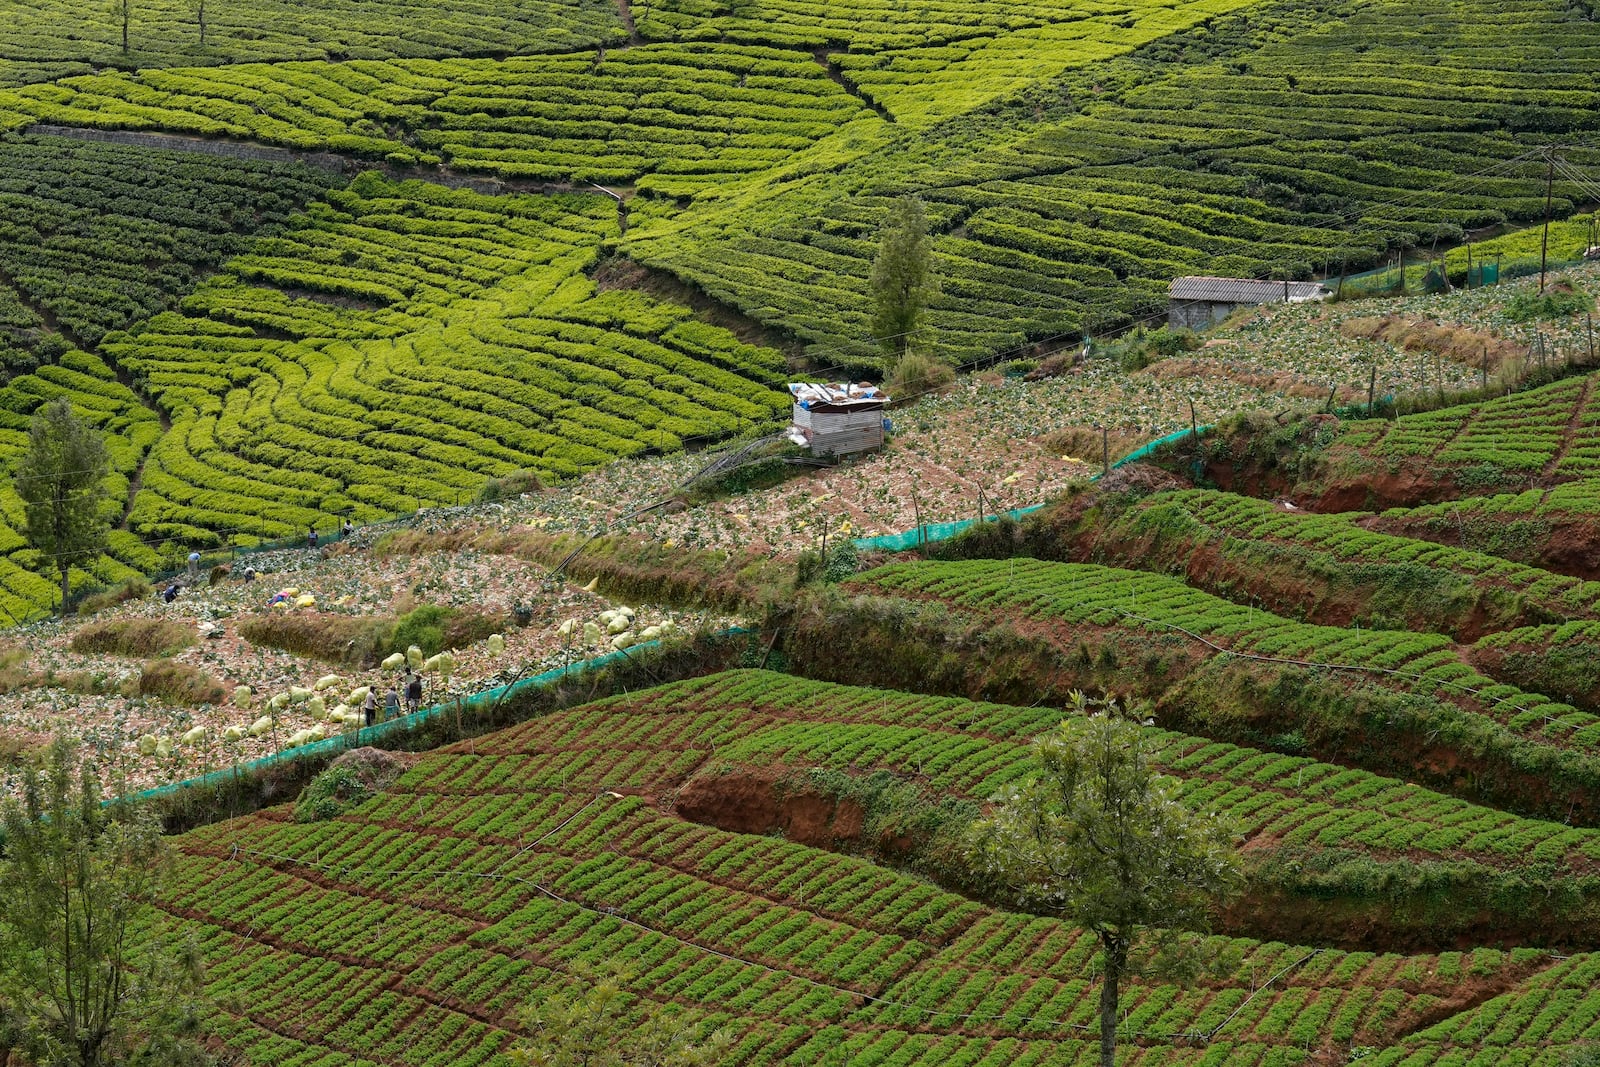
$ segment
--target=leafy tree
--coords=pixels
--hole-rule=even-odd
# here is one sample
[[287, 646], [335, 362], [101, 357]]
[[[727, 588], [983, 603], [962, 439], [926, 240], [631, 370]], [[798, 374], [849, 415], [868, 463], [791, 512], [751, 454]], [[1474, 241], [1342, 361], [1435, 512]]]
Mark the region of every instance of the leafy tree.
[[114, 1067], [126, 1064], [179, 1064], [204, 1062], [194, 1034], [199, 970], [192, 948], [171, 946], [149, 904], [167, 870], [159, 826], [151, 812], [118, 802], [105, 807], [92, 769], [78, 769], [75, 748], [59, 738], [48, 752], [45, 770], [25, 768], [20, 798], [8, 798], [0, 808], [6, 858], [0, 864], [0, 1008], [5, 1030], [29, 1059], [42, 1067]]
[[912, 334], [917, 328], [923, 312], [938, 288], [933, 274], [928, 240], [928, 223], [923, 202], [915, 196], [905, 196], [895, 202], [880, 233], [879, 245], [870, 274], [870, 283], [874, 306], [872, 325], [873, 337], [888, 356], [898, 359], [905, 354]]
[[69, 568], [90, 562], [103, 551], [109, 525], [100, 508], [107, 495], [104, 482], [110, 464], [101, 434], [77, 417], [66, 397], [59, 397], [42, 407], [31, 420], [28, 446], [15, 472], [15, 486], [25, 505], [24, 534], [29, 544], [55, 562], [60, 574], [63, 607], [69, 594]]
[[1196, 965], [1196, 940], [1178, 932], [1205, 926], [1212, 903], [1238, 891], [1242, 880], [1231, 836], [1220, 824], [1179, 804], [1171, 781], [1151, 766], [1147, 737], [1139, 722], [1122, 717], [1114, 701], [1090, 701], [1077, 692], [1073, 702], [1080, 715], [1034, 743], [1033, 754], [1041, 772], [1036, 778], [1001, 795], [991, 816], [974, 824], [970, 848], [987, 873], [1004, 881], [1023, 905], [1053, 912], [1095, 934], [1101, 943], [1104, 970], [1101, 1003], [1101, 1067], [1114, 1067], [1120, 983], [1130, 971], [1130, 952], [1142, 937], [1157, 927], [1150, 968], [1174, 975]]
[[704, 1042], [696, 1043], [693, 1023], [664, 1005], [644, 1001], [625, 990], [631, 975], [618, 965], [599, 972], [579, 972], [588, 984], [579, 991], [554, 995], [524, 1013], [524, 1021], [533, 1032], [532, 1040], [510, 1050], [512, 1061], [522, 1067], [712, 1067], [722, 1062], [734, 1041], [725, 1031], [714, 1031]]

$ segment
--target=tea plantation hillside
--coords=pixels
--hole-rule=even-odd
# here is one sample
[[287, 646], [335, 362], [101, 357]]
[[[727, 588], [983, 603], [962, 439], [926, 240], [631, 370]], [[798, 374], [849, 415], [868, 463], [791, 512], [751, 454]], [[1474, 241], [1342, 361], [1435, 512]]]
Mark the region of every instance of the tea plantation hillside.
[[[1057, 725], [1070, 690], [1123, 693], [1147, 710], [1153, 757], [1185, 804], [1225, 819], [1238, 831], [1248, 888], [1213, 920], [1223, 967], [1188, 986], [1141, 978], [1126, 990], [1124, 1064], [1577, 1064], [1600, 1033], [1600, 987], [1589, 948], [1600, 928], [1600, 814], [1594, 810], [1594, 687], [1577, 684], [1600, 595], [1591, 581], [1497, 555], [1374, 530], [1371, 513], [1312, 513], [1285, 501], [1195, 487], [1143, 466], [1070, 494], [1025, 521], [991, 523], [928, 554], [785, 592], [780, 610], [732, 646], [789, 671], [736, 669], [591, 700], [527, 706], [527, 722], [415, 756], [395, 782], [330, 819], [299, 823], [289, 805], [215, 823], [178, 838], [176, 871], [158, 906], [172, 933], [194, 935], [207, 965], [207, 1032], [250, 1063], [503, 1064], [530, 1032], [522, 1009], [557, 991], [581, 990], [585, 965], [625, 961], [631, 1004], [669, 1004], [698, 1034], [722, 1027], [735, 1038], [727, 1063], [1090, 1064], [1098, 978], [1094, 942], [1052, 918], [1019, 913], [948, 842], [993, 794], [1029, 774], [1028, 739]], [[305, 588], [351, 591], [332, 606], [260, 612], [313, 627], [359, 591], [350, 578], [447, 541], [462, 552], [453, 568], [489, 574], [479, 556], [529, 547], [508, 524], [467, 550], [466, 517], [283, 571]], [[1238, 486], [1261, 473], [1273, 448], [1315, 430], [1312, 454], [1373, 425], [1317, 415], [1262, 431], [1242, 421], [1157, 455], [1179, 471], [1232, 469]], [[632, 588], [723, 557], [626, 540], [597, 549], [596, 584]], [[1582, 376], [1476, 405], [1483, 418], [1592, 381]], [[1426, 412], [1383, 422], [1398, 462], [1414, 458], [1398, 443], [1435, 416]], [[380, 191], [365, 178], [340, 195], [347, 210]], [[243, 601], [215, 618], [254, 634]], [[284, 728], [307, 721], [304, 701], [283, 710]], [[690, 648], [672, 641], [651, 671]]]
[[101, 67], [136, 69], [167, 66], [303, 59], [380, 59], [403, 56], [438, 56], [559, 51], [625, 39], [626, 32], [615, 6], [607, 0], [528, 0], [444, 5], [430, 2], [322, 3], [313, 8], [295, 3], [213, 0], [202, 6], [171, 0], [157, 0], [128, 7], [127, 32], [123, 32], [122, 8], [90, 11], [66, 0], [32, 0], [7, 8], [8, 30], [0, 46], [0, 83], [11, 85], [47, 81]]
[[[57, 368], [103, 367], [115, 385], [73, 390], [87, 411], [118, 403], [146, 414], [97, 418], [115, 433], [118, 534], [109, 560], [74, 578], [80, 588], [182, 558], [190, 547], [229, 546], [471, 498], [487, 480], [523, 469], [557, 481], [616, 458], [672, 451], [776, 424], [795, 361], [810, 375], [880, 375], [885, 369], [869, 334], [867, 278], [885, 206], [910, 191], [928, 203], [939, 289], [913, 347], [956, 363], [1048, 352], [1162, 314], [1168, 278], [1187, 272], [1283, 278], [1380, 265], [1397, 250], [1452, 243], [1470, 229], [1545, 212], [1543, 145], [1562, 145], [1550, 207], [1563, 216], [1582, 203], [1597, 111], [1587, 72], [1600, 32], [1585, 6], [1554, 0], [1463, 8], [1446, 0], [1119, 0], [1113, 3], [862, 5], [521, 2], [440, 11], [420, 3], [302, 12], [216, 2], [200, 7], [136, 4], [121, 15], [82, 16], [41, 0], [0, 48], [0, 119], [8, 172], [0, 246], [0, 330], [26, 357], [7, 358], [17, 418], [62, 386]], [[24, 574], [44, 562], [11, 552], [6, 607], [19, 619], [46, 609], [47, 593]], [[34, 129], [102, 139], [96, 146], [27, 133]]]
[[[1152, 757], [1182, 804], [1225, 820], [1236, 834], [1247, 885], [1202, 934], [1219, 965], [1187, 985], [1146, 977], [1127, 986], [1118, 1063], [1575, 1067], [1600, 1039], [1600, 841], [1596, 584], [1583, 545], [1593, 526], [1574, 505], [1558, 523], [1537, 502], [1578, 499], [1593, 484], [1580, 459], [1595, 370], [1586, 368], [1591, 267], [1558, 279], [1584, 306], [1517, 323], [1537, 280], [1445, 295], [1258, 311], [1212, 337], [1219, 344], [1118, 373], [1128, 381], [1236, 380], [1291, 365], [1346, 381], [1373, 366], [1411, 389], [1379, 405], [1249, 412], [1171, 441], [1143, 462], [1055, 492], [1045, 508], [891, 559], [841, 525], [825, 471], [714, 502], [774, 530], [770, 551], [684, 543], [707, 504], [593, 542], [559, 579], [549, 569], [631, 497], [628, 468], [596, 468], [554, 492], [376, 525], [328, 551], [259, 554], [260, 581], [224, 577], [177, 600], [101, 603], [95, 617], [23, 628], [0, 643], [0, 737], [41, 722], [85, 740], [93, 764], [152, 785], [264, 753], [275, 757], [262, 779], [230, 773], [162, 801], [188, 826], [156, 911], [169, 936], [193, 936], [206, 966], [205, 1033], [247, 1064], [506, 1065], [533, 1034], [526, 1007], [585, 987], [590, 966], [622, 962], [630, 1013], [662, 1004], [697, 1034], [730, 1033], [729, 1064], [1093, 1064], [1101, 969], [1091, 936], [1030, 912], [964, 855], [958, 835], [998, 792], [1032, 774], [1028, 741], [1073, 719], [1072, 692], [1118, 693], [1139, 707]], [[281, 519], [295, 474], [335, 456], [328, 419], [391, 420], [386, 433], [440, 434], [394, 397], [452, 396], [451, 426], [478, 433], [478, 413], [513, 422], [512, 399], [609, 370], [593, 410], [624, 398], [667, 419], [734, 419], [729, 398], [769, 404], [782, 358], [635, 290], [601, 290], [583, 271], [598, 235], [621, 232], [614, 203], [570, 194], [493, 196], [368, 174], [328, 191], [153, 318], [109, 334], [101, 346], [173, 420], [137, 474], [168, 493], [167, 441], [251, 430], [239, 452], [273, 449], [275, 429], [248, 417], [253, 397], [307, 420], [231, 497], [234, 451], [216, 447], [187, 489], [261, 524]], [[426, 670], [429, 712], [366, 730], [346, 688], [391, 681], [381, 656], [425, 616], [461, 668]], [[336, 813], [300, 822], [293, 791], [340, 749], [373, 744], [428, 750], [398, 758], [397, 777]], [[618, 673], [562, 675], [508, 695], [504, 683], [605, 653]], [[685, 602], [734, 612], [745, 632], [699, 633]], [[990, 399], [1051, 385], [991, 376], [968, 383]], [[677, 369], [641, 391], [619, 354]], [[1529, 519], [1446, 523], [1523, 500]], [[896, 412], [931, 424], [969, 393]], [[141, 396], [128, 391], [116, 413], [162, 427]], [[802, 553], [815, 522], [831, 536], [827, 557]], [[562, 443], [594, 428], [569, 405]], [[493, 360], [477, 343], [527, 351], [525, 361]], [[652, 474], [702, 457], [662, 456], [640, 468]], [[1493, 378], [1477, 358], [1486, 344], [1505, 359]], [[341, 407], [309, 399], [318, 373]], [[47, 371], [94, 366], [72, 351]]]

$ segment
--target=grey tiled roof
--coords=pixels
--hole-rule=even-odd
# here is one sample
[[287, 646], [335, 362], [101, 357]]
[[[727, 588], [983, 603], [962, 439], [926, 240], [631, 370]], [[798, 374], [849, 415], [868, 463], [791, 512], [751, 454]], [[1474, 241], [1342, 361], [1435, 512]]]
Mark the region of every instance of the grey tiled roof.
[[1224, 303], [1254, 304], [1280, 302], [1286, 300], [1295, 301], [1318, 299], [1328, 291], [1318, 283], [1270, 281], [1213, 277], [1181, 277], [1173, 280], [1169, 286], [1169, 297], [1175, 300], [1193, 300]]

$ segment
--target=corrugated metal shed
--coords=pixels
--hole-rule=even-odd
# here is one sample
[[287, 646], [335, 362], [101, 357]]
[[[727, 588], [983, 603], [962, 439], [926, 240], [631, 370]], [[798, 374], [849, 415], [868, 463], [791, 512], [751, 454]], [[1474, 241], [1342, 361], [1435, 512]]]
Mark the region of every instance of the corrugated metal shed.
[[1328, 295], [1328, 290], [1318, 283], [1306, 282], [1256, 280], [1201, 276], [1174, 278], [1169, 286], [1169, 297], [1174, 300], [1191, 300], [1235, 304], [1258, 304], [1317, 300]]
[[797, 442], [802, 441], [817, 455], [829, 454], [842, 455], [881, 448], [884, 444], [883, 413], [890, 399], [872, 386], [830, 385], [791, 382], [790, 391], [797, 398], [793, 410], [793, 433]]

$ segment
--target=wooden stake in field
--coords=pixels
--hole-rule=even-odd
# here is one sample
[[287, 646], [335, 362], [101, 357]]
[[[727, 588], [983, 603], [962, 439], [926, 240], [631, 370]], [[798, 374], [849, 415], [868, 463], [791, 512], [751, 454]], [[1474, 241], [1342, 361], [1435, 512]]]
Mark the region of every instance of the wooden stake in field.
[[926, 532], [923, 525], [920, 513], [920, 502], [914, 486], [911, 491], [914, 510], [914, 517], [917, 533], [917, 542], [919, 550], [926, 558]]
[[1376, 363], [1374, 363], [1370, 369], [1368, 394], [1367, 413], [1369, 417], [1373, 414], [1375, 398]]

